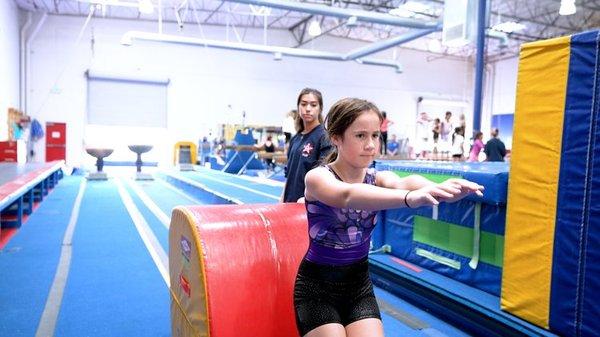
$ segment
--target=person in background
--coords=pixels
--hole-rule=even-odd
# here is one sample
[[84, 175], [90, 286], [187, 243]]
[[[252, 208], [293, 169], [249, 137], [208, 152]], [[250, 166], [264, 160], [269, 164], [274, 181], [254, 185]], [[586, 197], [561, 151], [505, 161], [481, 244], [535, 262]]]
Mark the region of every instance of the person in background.
[[467, 159], [471, 162], [477, 162], [479, 161], [478, 156], [479, 158], [479, 154], [484, 147], [484, 144], [482, 140], [483, 136], [482, 132], [479, 131], [475, 134], [472, 147], [469, 155], [469, 159]]
[[307, 172], [318, 164], [318, 162], [328, 154], [331, 148], [326, 132], [322, 124], [323, 120], [322, 111], [323, 104], [322, 95], [318, 90], [310, 88], [305, 88], [300, 93], [297, 100], [298, 112], [298, 116], [296, 120], [296, 127], [297, 133], [291, 138], [287, 155], [287, 165], [285, 169], [285, 173], [286, 181], [281, 200], [284, 202], [302, 202], [304, 197], [305, 183], [304, 179]]
[[382, 140], [381, 155], [385, 156], [386, 154], [387, 156], [387, 147], [388, 131], [388, 127], [394, 123], [393, 121], [388, 119], [385, 111], [382, 112], [383, 119], [381, 123], [380, 129]]
[[439, 118], [435, 118], [433, 122], [432, 132], [433, 138], [433, 152], [436, 156], [439, 150], [439, 137], [441, 130], [441, 122]]
[[485, 144], [484, 151], [486, 155], [486, 161], [503, 161], [506, 154], [505, 144], [498, 138], [499, 132], [498, 128], [494, 128], [491, 133], [491, 139]]
[[393, 134], [390, 141], [387, 146], [389, 155], [394, 156], [398, 154], [399, 147], [399, 143], [397, 140], [397, 136], [394, 134]]
[[462, 160], [464, 152], [464, 137], [462, 133], [462, 128], [460, 127], [456, 127], [454, 133], [452, 137], [452, 153], [453, 161], [458, 161]]
[[285, 145], [289, 144], [290, 141], [292, 136], [297, 133], [296, 126], [295, 128], [296, 124], [295, 122], [298, 114], [297, 110], [293, 109], [287, 113], [282, 126], [282, 130], [284, 134], [285, 138]]
[[207, 137], [203, 137], [199, 145], [198, 149], [199, 155], [198, 154], [200, 165], [204, 165], [208, 162], [210, 162], [211, 148], [211, 144], [208, 139]]
[[[276, 147], [272, 140], [272, 136], [268, 135], [265, 142], [259, 145], [254, 146], [258, 149], [264, 150], [267, 153], [271, 153], [271, 154], [275, 152]], [[273, 158], [265, 158], [264, 161], [267, 166], [267, 169], [271, 171], [275, 169], [275, 164]]]
[[459, 116], [458, 128], [459, 127], [461, 128], [461, 132], [463, 136], [465, 135], [466, 131], [466, 118], [464, 113], [461, 113]]
[[431, 130], [430, 125], [431, 120], [428, 115], [426, 111], [421, 111], [416, 121], [416, 136], [417, 140], [415, 145], [417, 153], [416, 152], [417, 158], [425, 159], [429, 150], [429, 138], [431, 134]]
[[455, 127], [454, 129], [452, 118], [452, 111], [446, 111], [444, 120], [441, 122], [440, 135], [440, 145], [439, 147], [442, 153], [448, 154], [451, 148], [453, 143], [451, 135], [453, 134]]
[[450, 179], [438, 184], [416, 174], [402, 178], [390, 171], [378, 171], [369, 167], [379, 153], [380, 141], [380, 125], [384, 118], [374, 104], [362, 99], [347, 98], [334, 103], [327, 116], [327, 131], [334, 147], [322, 166], [312, 169], [306, 176], [306, 208], [308, 224], [309, 247], [299, 266], [294, 287], [294, 303], [296, 322], [300, 335], [306, 337], [354, 337], [358, 336], [383, 337], [384, 333], [380, 313], [369, 274], [368, 252], [372, 231], [376, 223], [376, 215], [379, 210], [405, 207], [412, 208], [437, 205], [441, 202], [453, 202], [472, 194], [482, 195], [483, 186], [461, 179]]

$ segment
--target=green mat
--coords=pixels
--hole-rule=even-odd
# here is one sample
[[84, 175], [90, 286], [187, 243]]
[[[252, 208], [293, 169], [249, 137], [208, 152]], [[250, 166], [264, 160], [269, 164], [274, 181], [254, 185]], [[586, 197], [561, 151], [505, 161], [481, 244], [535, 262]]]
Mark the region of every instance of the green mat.
[[[438, 220], [435, 220], [421, 216], [414, 216], [413, 240], [431, 246], [469, 258], [473, 255], [473, 229], [466, 227]], [[484, 231], [481, 231], [480, 248], [480, 261], [502, 268], [503, 260], [504, 236]]]

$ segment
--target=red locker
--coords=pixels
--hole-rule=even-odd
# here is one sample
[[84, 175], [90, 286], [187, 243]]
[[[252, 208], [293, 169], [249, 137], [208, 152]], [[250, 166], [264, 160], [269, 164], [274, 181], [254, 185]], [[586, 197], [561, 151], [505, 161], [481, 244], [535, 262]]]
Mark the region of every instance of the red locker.
[[65, 160], [66, 156], [66, 124], [62, 123], [46, 122], [46, 162], [57, 160]]
[[0, 142], [0, 162], [17, 162], [17, 142], [15, 141], [2, 141], [4, 142]]

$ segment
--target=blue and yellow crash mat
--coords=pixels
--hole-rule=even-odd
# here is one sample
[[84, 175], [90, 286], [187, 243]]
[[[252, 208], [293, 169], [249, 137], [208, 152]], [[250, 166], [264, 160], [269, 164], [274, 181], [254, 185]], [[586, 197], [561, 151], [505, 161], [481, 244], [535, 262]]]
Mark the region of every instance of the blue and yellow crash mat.
[[599, 105], [599, 52], [599, 31], [593, 31], [570, 36], [524, 44], [521, 50], [518, 74], [513, 145], [508, 192], [501, 303], [503, 309], [529, 321], [564, 336], [600, 336], [600, 302], [597, 295], [600, 289], [600, 128], [598, 115]]

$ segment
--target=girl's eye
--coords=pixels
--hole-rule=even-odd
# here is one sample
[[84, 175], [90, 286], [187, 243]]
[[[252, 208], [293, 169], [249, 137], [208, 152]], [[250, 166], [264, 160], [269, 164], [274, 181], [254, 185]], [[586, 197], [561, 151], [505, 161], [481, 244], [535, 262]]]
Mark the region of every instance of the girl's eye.
[[361, 139], [362, 139], [366, 136], [363, 134], [357, 134], [357, 137]]

